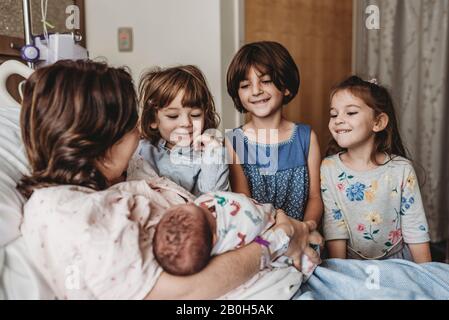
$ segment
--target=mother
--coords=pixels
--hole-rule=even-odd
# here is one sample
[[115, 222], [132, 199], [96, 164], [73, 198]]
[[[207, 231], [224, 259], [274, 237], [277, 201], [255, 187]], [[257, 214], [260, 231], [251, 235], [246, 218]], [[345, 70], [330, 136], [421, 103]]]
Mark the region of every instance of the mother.
[[[36, 266], [59, 298], [93, 299], [99, 298], [138, 299], [146, 298], [165, 299], [194, 299], [217, 298], [243, 283], [259, 271], [264, 248], [255, 243], [217, 257], [200, 273], [187, 277], [178, 277], [165, 274], [157, 264], [152, 253], [153, 230], [165, 208], [189, 200], [190, 196], [169, 182], [159, 179], [150, 182], [136, 181], [113, 184], [120, 178], [136, 148], [139, 135], [136, 126], [138, 119], [136, 96], [130, 75], [125, 70], [112, 68], [102, 63], [62, 61], [35, 71], [25, 84], [21, 118], [22, 137], [31, 169], [30, 175], [23, 177], [17, 188], [28, 200], [24, 207], [23, 235]], [[274, 228], [283, 222], [291, 225], [292, 234], [287, 254], [293, 258], [298, 268], [301, 252], [306, 252], [311, 234], [321, 240], [314, 230], [316, 226], [292, 220], [281, 214]], [[318, 262], [318, 257], [311, 254], [312, 261]]]

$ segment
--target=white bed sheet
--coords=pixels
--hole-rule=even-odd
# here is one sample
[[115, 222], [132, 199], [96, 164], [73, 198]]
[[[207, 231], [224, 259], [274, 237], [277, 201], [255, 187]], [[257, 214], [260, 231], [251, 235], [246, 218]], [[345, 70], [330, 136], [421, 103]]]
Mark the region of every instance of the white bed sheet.
[[24, 151], [23, 144], [21, 143], [19, 123], [19, 116], [20, 110], [16, 107], [0, 107], [0, 161], [1, 165], [0, 176], [0, 247], [17, 238], [20, 234], [19, 228], [22, 216], [21, 209], [24, 199], [15, 188], [17, 182], [24, 173], [28, 172], [27, 163]]
[[20, 226], [22, 218], [22, 207], [24, 199], [15, 188], [17, 182], [23, 174], [28, 172], [28, 167], [23, 145], [21, 141], [19, 123], [20, 109], [16, 107], [8, 107], [0, 106], [0, 161], [1, 165], [0, 172], [0, 299], [53, 299], [54, 295], [42, 278], [28, 257], [27, 251], [20, 233]]

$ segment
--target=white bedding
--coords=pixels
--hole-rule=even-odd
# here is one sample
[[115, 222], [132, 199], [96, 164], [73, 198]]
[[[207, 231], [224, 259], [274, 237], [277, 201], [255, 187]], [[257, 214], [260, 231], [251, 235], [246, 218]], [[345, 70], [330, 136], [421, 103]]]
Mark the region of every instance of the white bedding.
[[0, 176], [0, 247], [17, 238], [20, 234], [19, 228], [21, 220], [21, 207], [24, 200], [16, 190], [15, 186], [21, 175], [27, 172], [27, 163], [20, 137], [19, 118], [20, 109], [16, 107], [8, 107], [10, 108], [0, 107], [0, 161], [1, 165]]
[[20, 136], [19, 119], [20, 111], [19, 107], [6, 107], [0, 106], [0, 161], [1, 165], [0, 172], [0, 299], [53, 299], [53, 294], [29, 260], [26, 248], [19, 229], [22, 217], [21, 211], [24, 198], [16, 191], [15, 187], [22, 174], [28, 172], [27, 162]]

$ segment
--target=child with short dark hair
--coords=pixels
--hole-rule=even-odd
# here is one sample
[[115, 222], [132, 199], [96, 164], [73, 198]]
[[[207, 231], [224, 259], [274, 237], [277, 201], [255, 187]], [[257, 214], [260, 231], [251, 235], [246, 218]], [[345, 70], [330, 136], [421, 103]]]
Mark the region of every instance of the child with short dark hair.
[[227, 134], [227, 144], [231, 159], [230, 170], [231, 187], [233, 191], [243, 193], [261, 202], [273, 204], [275, 208], [284, 210], [289, 216], [299, 220], [312, 220], [319, 225], [322, 212], [322, 204], [319, 186], [319, 164], [321, 160], [317, 136], [308, 125], [288, 121], [282, 114], [283, 106], [289, 103], [297, 94], [300, 82], [299, 71], [292, 57], [284, 46], [277, 42], [261, 41], [244, 45], [235, 55], [228, 69], [227, 76], [228, 93], [232, 97], [236, 109], [240, 112], [250, 114], [249, 122]]

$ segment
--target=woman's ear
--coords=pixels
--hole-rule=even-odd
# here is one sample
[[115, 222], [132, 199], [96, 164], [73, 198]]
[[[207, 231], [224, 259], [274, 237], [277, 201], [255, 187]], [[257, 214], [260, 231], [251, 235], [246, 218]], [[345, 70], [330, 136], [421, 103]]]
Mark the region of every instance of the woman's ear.
[[150, 124], [150, 128], [154, 130], [156, 130], [158, 127], [158, 123], [156, 122], [154, 122]]
[[108, 156], [106, 154], [104, 157], [98, 158], [95, 161], [95, 165], [97, 168], [99, 170], [104, 174], [108, 169], [110, 166], [110, 161]]
[[290, 91], [287, 89], [285, 89], [284, 94], [284, 96], [289, 96], [290, 95]]
[[373, 131], [376, 132], [380, 132], [384, 130], [387, 126], [389, 121], [389, 118], [387, 114], [386, 113], [382, 113], [376, 117], [375, 124], [373, 128]]

